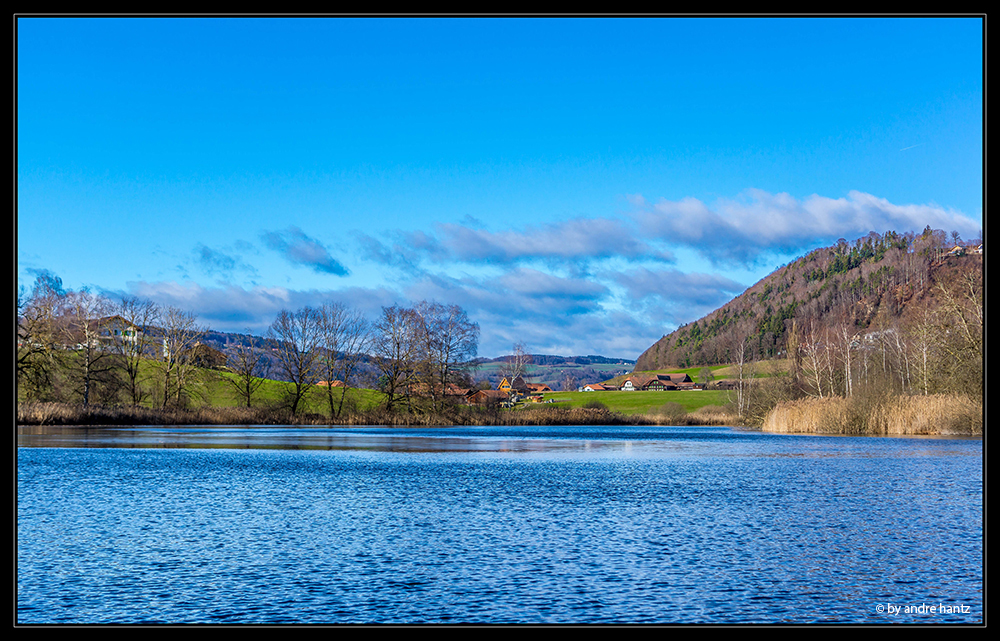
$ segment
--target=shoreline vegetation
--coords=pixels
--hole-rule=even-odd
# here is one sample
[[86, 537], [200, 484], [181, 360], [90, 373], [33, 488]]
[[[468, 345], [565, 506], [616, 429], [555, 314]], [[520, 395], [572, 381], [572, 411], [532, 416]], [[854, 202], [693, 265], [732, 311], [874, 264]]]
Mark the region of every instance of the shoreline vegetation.
[[316, 413], [293, 413], [282, 407], [206, 407], [194, 409], [157, 409], [142, 407], [109, 407], [76, 405], [52, 402], [20, 403], [17, 408], [17, 425], [104, 426], [133, 425], [218, 426], [228, 425], [349, 426], [528, 426], [553, 425], [734, 425], [736, 417], [723, 407], [709, 406], [688, 413], [683, 410], [665, 406], [649, 413], [627, 413], [614, 411], [597, 402], [581, 407], [540, 406], [514, 411], [490, 407], [451, 407], [438, 412], [413, 413], [387, 410], [383, 407], [346, 413], [334, 418]]
[[16, 425], [103, 426], [148, 425], [197, 426], [265, 425], [272, 426], [492, 426], [594, 425], [732, 425], [737, 418], [722, 407], [710, 406], [691, 412], [662, 410], [645, 414], [631, 414], [613, 411], [596, 402], [584, 407], [541, 406], [512, 411], [495, 408], [455, 407], [438, 412], [414, 413], [386, 410], [382, 407], [348, 413], [333, 418], [317, 413], [292, 413], [283, 407], [206, 407], [194, 409], [158, 409], [142, 407], [117, 407], [85, 406], [53, 402], [31, 402], [18, 404]]

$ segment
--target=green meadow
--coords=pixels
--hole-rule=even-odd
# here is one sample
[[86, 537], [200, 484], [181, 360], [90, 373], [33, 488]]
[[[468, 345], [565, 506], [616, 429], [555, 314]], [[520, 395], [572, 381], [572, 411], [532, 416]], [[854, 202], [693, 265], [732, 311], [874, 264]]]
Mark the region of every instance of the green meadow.
[[614, 391], [582, 392], [554, 392], [543, 395], [546, 400], [551, 399], [561, 406], [576, 408], [597, 401], [606, 406], [609, 410], [626, 414], [645, 414], [668, 403], [678, 403], [689, 413], [706, 406], [726, 406], [730, 401], [730, 393], [723, 390], [702, 390], [698, 391], [634, 391], [630, 392]]
[[[695, 391], [639, 391], [629, 392], [613, 391], [591, 392], [550, 392], [543, 395], [544, 400], [552, 400], [557, 407], [580, 408], [597, 400], [612, 411], [624, 414], [646, 414], [669, 403], [680, 404], [688, 414], [706, 406], [726, 406], [730, 401], [731, 393], [723, 390], [699, 390]], [[229, 374], [221, 374], [205, 378], [203, 391], [206, 404], [212, 407], [231, 407], [237, 404], [237, 398], [230, 385], [222, 379]], [[344, 410], [365, 411], [376, 408], [385, 401], [383, 395], [378, 391], [367, 389], [348, 389]], [[255, 397], [254, 405], [277, 405], [283, 398], [288, 384], [266, 379]], [[325, 387], [315, 387], [306, 400], [302, 411], [328, 416], [329, 410]], [[512, 410], [527, 409], [537, 405], [533, 403], [525, 403]], [[334, 388], [335, 398], [339, 400], [340, 389]]]
[[[239, 399], [232, 386], [225, 378], [233, 378], [232, 374], [221, 372], [206, 372], [203, 380], [204, 400], [209, 407], [232, 407], [239, 404]], [[344, 406], [344, 411], [366, 411], [375, 408], [384, 401], [384, 395], [375, 390], [351, 388], [347, 390]], [[286, 397], [286, 391], [291, 384], [266, 378], [255, 394], [253, 402], [255, 406], [279, 405]], [[327, 388], [315, 385], [305, 398], [302, 407], [303, 412], [316, 414], [329, 415], [329, 405]], [[333, 388], [335, 403], [339, 403], [342, 388]]]

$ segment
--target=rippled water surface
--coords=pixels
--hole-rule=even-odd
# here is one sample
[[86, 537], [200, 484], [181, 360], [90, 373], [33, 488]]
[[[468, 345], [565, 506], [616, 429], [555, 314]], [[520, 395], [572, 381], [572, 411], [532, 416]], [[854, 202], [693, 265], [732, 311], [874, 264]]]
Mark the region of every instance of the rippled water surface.
[[18, 437], [18, 623], [979, 623], [983, 622], [982, 441], [969, 439], [808, 437], [743, 432], [726, 428], [559, 428], [388, 428], [207, 428], [59, 429], [21, 428]]

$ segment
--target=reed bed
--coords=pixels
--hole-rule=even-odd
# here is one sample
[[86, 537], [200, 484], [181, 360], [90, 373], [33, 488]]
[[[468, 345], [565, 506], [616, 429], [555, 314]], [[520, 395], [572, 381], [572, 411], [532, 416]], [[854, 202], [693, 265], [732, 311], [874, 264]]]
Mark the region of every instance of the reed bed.
[[30, 425], [230, 425], [276, 424], [287, 422], [288, 415], [287, 411], [271, 408], [246, 408], [240, 407], [220, 408], [179, 409], [173, 408], [159, 409], [131, 406], [87, 406], [46, 402], [42, 403], [22, 403], [17, 406], [17, 424]]
[[969, 396], [954, 394], [936, 394], [924, 396], [890, 396], [880, 399], [809, 398], [779, 403], [765, 418], [762, 430], [770, 432], [798, 433], [880, 435], [951, 435], [982, 436], [984, 427], [983, 407], [979, 402]]
[[626, 414], [599, 407], [577, 408], [543, 406], [516, 410], [455, 406], [436, 412], [388, 412], [381, 408], [352, 412], [333, 419], [325, 415], [308, 413], [294, 415], [280, 407], [171, 409], [155, 409], [140, 407], [112, 407], [72, 405], [59, 403], [22, 403], [17, 406], [17, 425], [85, 425], [89, 426], [142, 425], [259, 425], [429, 426], [452, 425], [487, 426], [589, 425], [726, 424], [718, 415], [704, 409], [687, 416], [683, 422], [672, 416], [661, 415]]

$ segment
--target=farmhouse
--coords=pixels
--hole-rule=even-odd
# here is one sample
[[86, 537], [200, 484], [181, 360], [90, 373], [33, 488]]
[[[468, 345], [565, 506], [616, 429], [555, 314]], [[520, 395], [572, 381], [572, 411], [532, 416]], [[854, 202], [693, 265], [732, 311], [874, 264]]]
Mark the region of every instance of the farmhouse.
[[507, 392], [502, 390], [477, 390], [465, 397], [470, 405], [495, 405], [493, 404], [506, 405], [509, 401], [509, 396]]
[[505, 377], [502, 379], [497, 388], [499, 390], [507, 392], [516, 392], [522, 394], [528, 394], [531, 390], [529, 386], [521, 376], [516, 376], [510, 381]]
[[684, 373], [657, 374], [657, 378], [667, 384], [673, 384], [678, 389], [695, 389], [695, 384], [688, 374]]
[[660, 391], [690, 389], [695, 389], [695, 384], [687, 374], [680, 373], [652, 375], [634, 374], [625, 380], [621, 388], [622, 391]]

